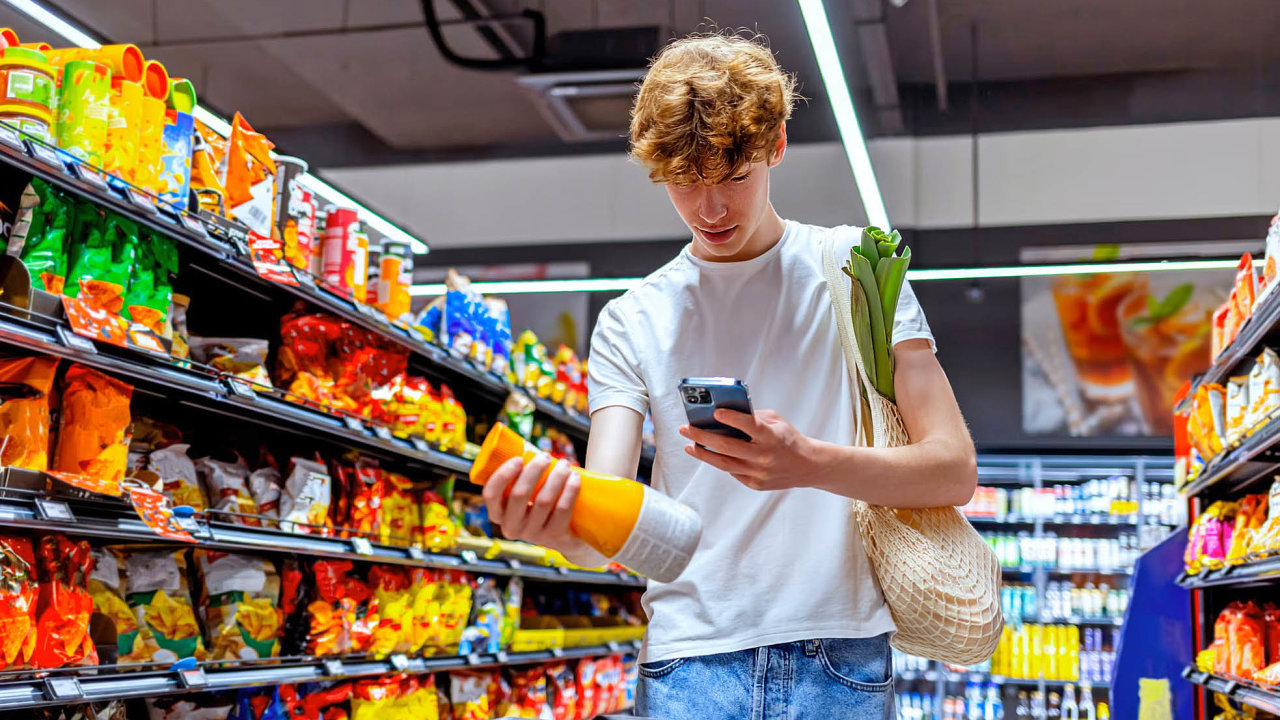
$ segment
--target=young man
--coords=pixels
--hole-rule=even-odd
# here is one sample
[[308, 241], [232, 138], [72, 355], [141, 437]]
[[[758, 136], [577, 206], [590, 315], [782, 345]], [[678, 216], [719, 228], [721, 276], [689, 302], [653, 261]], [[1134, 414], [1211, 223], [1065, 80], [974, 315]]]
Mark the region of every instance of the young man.
[[[819, 228], [781, 219], [769, 200], [770, 170], [782, 161], [787, 147], [785, 125], [793, 105], [793, 82], [764, 46], [739, 37], [712, 34], [669, 44], [654, 60], [635, 102], [631, 130], [632, 154], [665, 188], [693, 238], [676, 258], [601, 311], [589, 354], [591, 425], [586, 468], [634, 478], [637, 469], [644, 412], [652, 412], [658, 447], [651, 484], [699, 512], [704, 531], [691, 563], [674, 583], [650, 583], [643, 602], [650, 619], [638, 701], [639, 714], [668, 720], [893, 717], [889, 637], [895, 629], [850, 513], [849, 497], [898, 508], [961, 505], [971, 497], [976, 481], [975, 451], [948, 382], [934, 355], [929, 327], [911, 289], [904, 286], [893, 330], [896, 397], [912, 442], [901, 449], [855, 447], [855, 390], [847, 371], [821, 265], [820, 240], [834, 233], [844, 254], [860, 238], [858, 227]], [[484, 490], [491, 517], [507, 534], [556, 548], [583, 565], [603, 561], [568, 531], [569, 515], [579, 487], [568, 467], [557, 467], [535, 496], [534, 490], [549, 461], [540, 458], [523, 468], [517, 459], [497, 472]], [[749, 434], [751, 441], [732, 440], [688, 427], [677, 385], [687, 376], [729, 376], [748, 383], [755, 415], [719, 411], [717, 418]]]

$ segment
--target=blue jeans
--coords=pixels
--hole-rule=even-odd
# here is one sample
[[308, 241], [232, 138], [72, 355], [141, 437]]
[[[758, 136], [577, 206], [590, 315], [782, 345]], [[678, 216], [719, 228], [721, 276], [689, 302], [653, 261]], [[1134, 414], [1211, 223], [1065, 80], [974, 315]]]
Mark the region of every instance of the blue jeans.
[[893, 720], [895, 714], [889, 634], [861, 639], [822, 639], [793, 642], [734, 652], [640, 664], [640, 682], [637, 697], [637, 715], [663, 720], [833, 720], [844, 718]]

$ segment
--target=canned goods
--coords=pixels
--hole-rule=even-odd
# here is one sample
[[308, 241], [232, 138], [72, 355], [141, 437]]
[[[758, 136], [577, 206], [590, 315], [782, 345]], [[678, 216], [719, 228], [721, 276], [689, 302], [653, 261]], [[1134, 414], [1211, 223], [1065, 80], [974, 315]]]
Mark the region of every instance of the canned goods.
[[309, 269], [313, 251], [316, 205], [312, 193], [301, 185], [299, 181], [308, 168], [307, 163], [299, 158], [279, 155], [276, 159], [275, 196], [275, 230], [283, 244], [285, 258], [292, 266], [305, 270]]
[[1, 104], [18, 108], [25, 108], [27, 112], [38, 117], [49, 116], [46, 124], [50, 123], [56, 96], [56, 86], [52, 66], [48, 64], [45, 55], [35, 50], [19, 47], [5, 49], [0, 55], [0, 88], [4, 93]]
[[326, 225], [323, 249], [323, 281], [325, 285], [360, 302], [366, 301], [368, 238], [360, 229], [357, 210], [330, 206], [326, 214]]

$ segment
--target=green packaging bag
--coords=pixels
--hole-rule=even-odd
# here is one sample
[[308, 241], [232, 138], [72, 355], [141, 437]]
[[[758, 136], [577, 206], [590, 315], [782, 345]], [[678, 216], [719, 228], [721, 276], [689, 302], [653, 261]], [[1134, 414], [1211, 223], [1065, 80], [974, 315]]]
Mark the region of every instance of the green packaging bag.
[[86, 202], [76, 206], [76, 220], [71, 252], [70, 267], [66, 285], [66, 295], [77, 298], [84, 292], [95, 299], [96, 304], [110, 312], [118, 314], [123, 310], [124, 291], [134, 270], [139, 235], [136, 223], [114, 215], [106, 215], [94, 205]]
[[124, 300], [124, 313], [132, 322], [142, 324], [159, 336], [163, 336], [172, 299], [172, 277], [177, 271], [177, 249], [172, 241], [147, 231], [139, 242], [134, 272], [131, 276]]
[[35, 198], [27, 213], [17, 221], [13, 230], [15, 243], [21, 237], [21, 248], [20, 259], [29, 271], [32, 287], [59, 295], [63, 291], [68, 263], [67, 253], [68, 231], [72, 224], [74, 206], [72, 200], [62, 192], [42, 180], [35, 178], [26, 192], [34, 194]]

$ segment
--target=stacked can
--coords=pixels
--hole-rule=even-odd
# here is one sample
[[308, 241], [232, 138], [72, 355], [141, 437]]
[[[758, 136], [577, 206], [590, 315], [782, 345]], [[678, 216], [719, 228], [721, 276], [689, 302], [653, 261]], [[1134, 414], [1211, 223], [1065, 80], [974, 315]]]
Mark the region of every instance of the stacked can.
[[360, 302], [366, 298], [368, 238], [360, 229], [357, 210], [330, 206], [326, 213], [326, 225], [323, 249], [323, 281], [325, 285]]
[[384, 239], [381, 249], [375, 306], [390, 318], [396, 319], [410, 312], [410, 302], [409, 287], [412, 281], [413, 261], [412, 248], [408, 243]]
[[[107, 66], [96, 62], [78, 60], [65, 63], [58, 98], [56, 136], [58, 146], [85, 163], [95, 166], [102, 165], [106, 142], [110, 103], [110, 72]], [[161, 116], [163, 116], [163, 103], [161, 103]]]
[[275, 229], [283, 245], [285, 258], [293, 267], [309, 271], [313, 251], [316, 216], [316, 205], [312, 193], [301, 185], [299, 181], [308, 168], [307, 163], [299, 158], [279, 155], [276, 159], [277, 170], [275, 182], [276, 202]]
[[54, 70], [46, 61], [46, 57], [41, 53], [31, 49], [10, 47], [0, 53], [0, 92], [4, 93], [0, 105], [0, 120], [12, 125], [24, 133], [35, 137], [47, 143], [51, 141], [50, 129], [53, 124], [53, 109], [56, 98]]

